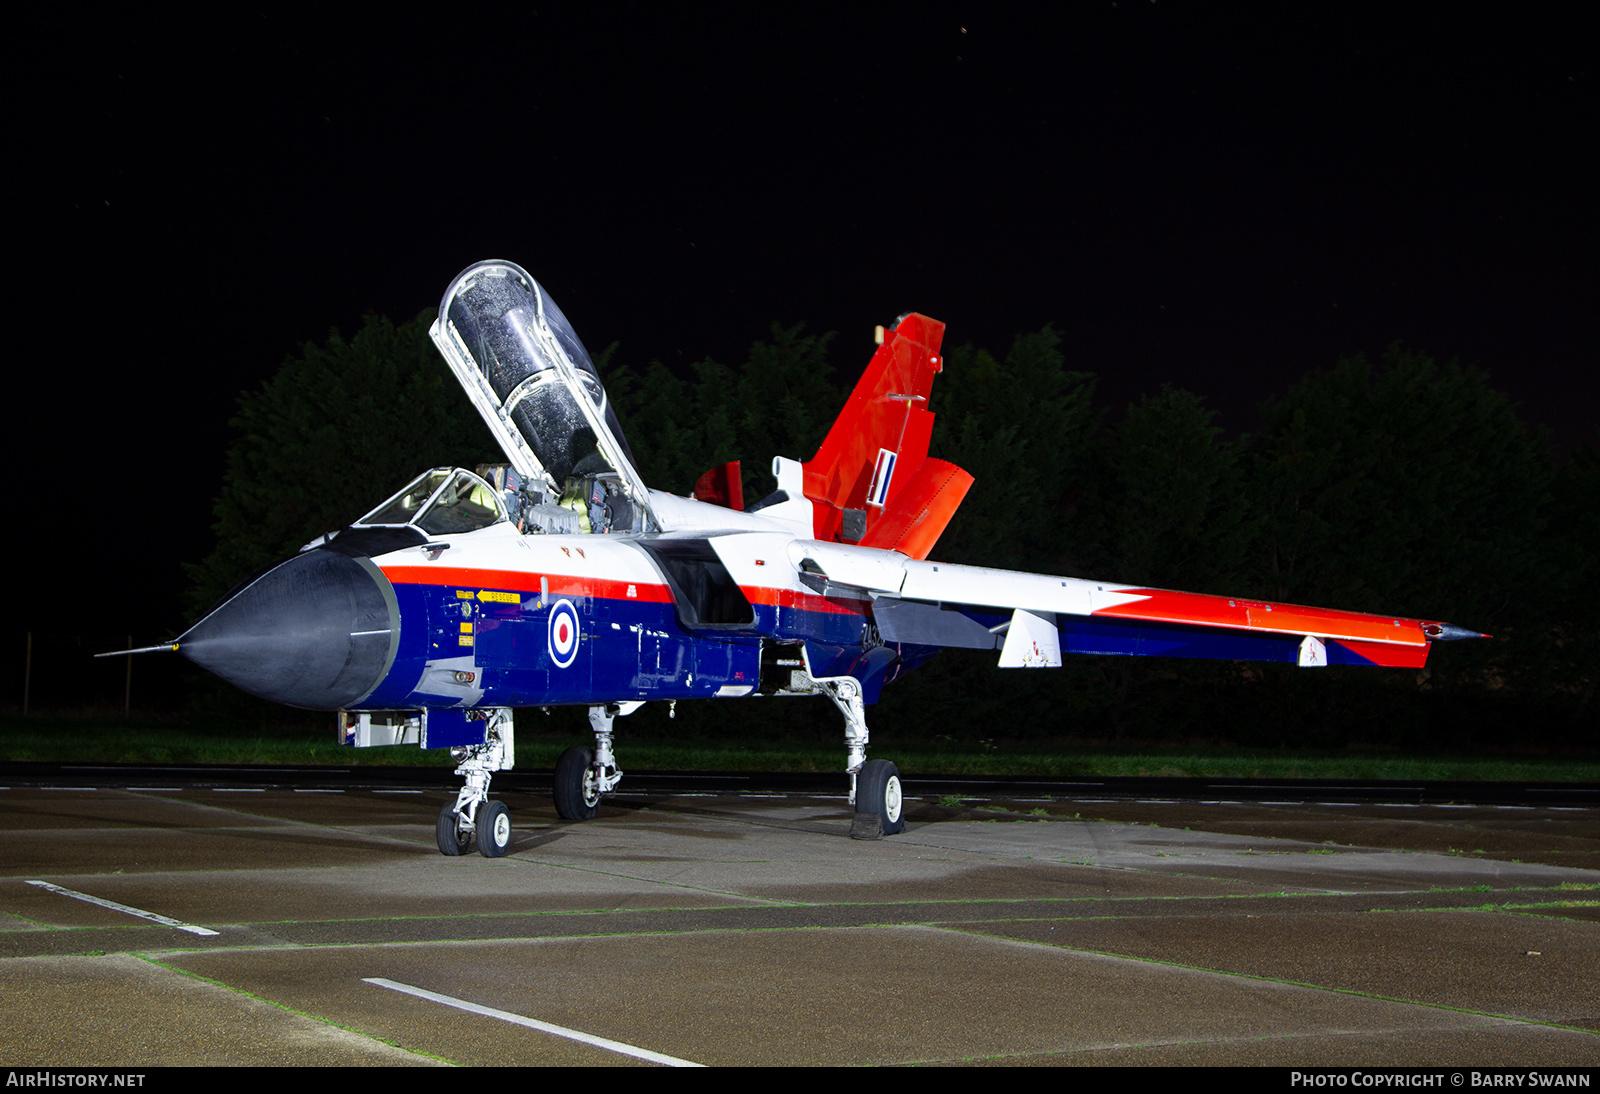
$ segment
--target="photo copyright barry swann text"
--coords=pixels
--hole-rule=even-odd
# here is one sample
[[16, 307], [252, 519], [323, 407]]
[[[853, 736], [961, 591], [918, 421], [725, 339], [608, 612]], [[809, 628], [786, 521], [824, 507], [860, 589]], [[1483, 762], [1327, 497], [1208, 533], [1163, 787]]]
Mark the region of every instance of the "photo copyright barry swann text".
[[1289, 1085], [1296, 1088], [1530, 1088], [1563, 1087], [1590, 1088], [1593, 1075], [1592, 1069], [1453, 1069], [1393, 1069], [1366, 1070], [1344, 1069], [1290, 1070]]

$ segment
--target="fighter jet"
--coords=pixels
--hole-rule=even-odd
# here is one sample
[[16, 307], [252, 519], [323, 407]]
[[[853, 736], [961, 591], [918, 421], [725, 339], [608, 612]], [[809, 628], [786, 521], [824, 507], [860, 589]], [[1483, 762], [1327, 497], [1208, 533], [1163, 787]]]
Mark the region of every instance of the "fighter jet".
[[853, 834], [870, 839], [904, 830], [903, 786], [894, 763], [868, 756], [867, 710], [885, 686], [949, 646], [998, 651], [999, 668], [1058, 668], [1065, 654], [1181, 657], [1422, 668], [1433, 642], [1478, 635], [1450, 624], [935, 562], [934, 547], [974, 480], [962, 469], [929, 455], [931, 382], [942, 369], [943, 324], [914, 312], [879, 330], [879, 349], [812, 459], [774, 458], [776, 493], [744, 506], [736, 464], [707, 471], [690, 499], [646, 487], [590, 355], [554, 301], [525, 270], [507, 261], [475, 263], [449, 284], [430, 336], [506, 455], [504, 465], [427, 470], [353, 524], [318, 540], [231, 594], [168, 647], [253, 695], [297, 707], [336, 712], [347, 744], [450, 748], [465, 785], [436, 819], [440, 852], [504, 856], [513, 831], [505, 804], [487, 797], [492, 773], [513, 766], [515, 708], [585, 705], [595, 746], [567, 749], [555, 769], [554, 801], [562, 818], [586, 821], [624, 778], [613, 748], [613, 721], [649, 702], [823, 695], [842, 713]]

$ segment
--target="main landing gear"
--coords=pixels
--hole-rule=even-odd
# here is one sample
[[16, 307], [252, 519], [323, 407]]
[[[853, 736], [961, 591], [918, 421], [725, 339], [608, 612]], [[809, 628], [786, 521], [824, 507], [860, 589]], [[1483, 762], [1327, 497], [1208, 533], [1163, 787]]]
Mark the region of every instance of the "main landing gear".
[[884, 759], [868, 761], [865, 757], [868, 735], [860, 682], [852, 677], [820, 678], [814, 681], [842, 713], [846, 721], [847, 771], [851, 780], [850, 801], [855, 808], [850, 837], [858, 839], [876, 839], [904, 831], [903, 797], [898, 768]]
[[[843, 714], [846, 724], [847, 770], [850, 780], [850, 801], [855, 809], [850, 835], [857, 839], [876, 839], [905, 831], [903, 788], [897, 766], [886, 760], [866, 760], [868, 738], [861, 684], [851, 676], [817, 679], [796, 671], [794, 683], [777, 694], [825, 694]], [[596, 816], [601, 798], [613, 792], [623, 777], [612, 750], [614, 719], [637, 710], [640, 701], [589, 706], [588, 716], [595, 735], [594, 749], [575, 745], [561, 754], [555, 769], [553, 796], [558, 815], [568, 821], [586, 821]], [[450, 850], [445, 817], [440, 813], [440, 848], [448, 855], [462, 852]], [[482, 852], [484, 844], [480, 823], [479, 847]]]
[[567, 749], [558, 759], [554, 781], [554, 801], [558, 814], [565, 820], [583, 821], [595, 817], [601, 797], [613, 792], [624, 774], [617, 765], [612, 749], [614, 718], [632, 713], [642, 705], [639, 701], [590, 706], [588, 716], [596, 738], [594, 750], [578, 746]]
[[474, 841], [480, 854], [488, 858], [503, 857], [510, 847], [512, 830], [508, 810], [503, 802], [488, 800], [488, 787], [493, 771], [511, 769], [514, 758], [513, 718], [510, 708], [494, 708], [486, 712], [487, 725], [484, 744], [453, 748], [451, 756], [459, 762], [455, 773], [466, 778], [455, 803], [442, 806], [436, 821], [436, 842], [441, 853], [448, 856], [462, 855]]

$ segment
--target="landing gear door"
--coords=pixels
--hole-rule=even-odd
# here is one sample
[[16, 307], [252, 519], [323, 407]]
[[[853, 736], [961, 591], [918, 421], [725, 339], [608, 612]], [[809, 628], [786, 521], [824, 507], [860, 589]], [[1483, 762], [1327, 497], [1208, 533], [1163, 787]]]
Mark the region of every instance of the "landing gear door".
[[564, 315], [533, 278], [514, 263], [493, 261], [475, 264], [457, 277], [446, 291], [430, 335], [518, 473], [552, 500], [562, 496], [571, 480], [615, 474], [621, 488], [644, 519], [634, 523], [633, 531], [655, 531], [661, 526], [650, 508], [649, 496], [592, 361]]

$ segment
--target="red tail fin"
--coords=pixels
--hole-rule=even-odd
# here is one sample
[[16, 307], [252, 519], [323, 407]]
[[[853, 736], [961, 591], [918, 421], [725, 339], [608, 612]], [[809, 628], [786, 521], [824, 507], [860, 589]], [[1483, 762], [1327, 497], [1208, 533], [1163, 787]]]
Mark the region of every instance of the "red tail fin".
[[934, 375], [942, 369], [941, 345], [944, 324], [913, 312], [901, 318], [886, 336], [814, 458], [804, 464], [804, 493], [815, 503], [815, 538], [897, 549], [918, 558], [925, 558], [970, 487], [973, 477], [953, 465], [927, 457], [934, 415], [926, 409]]

